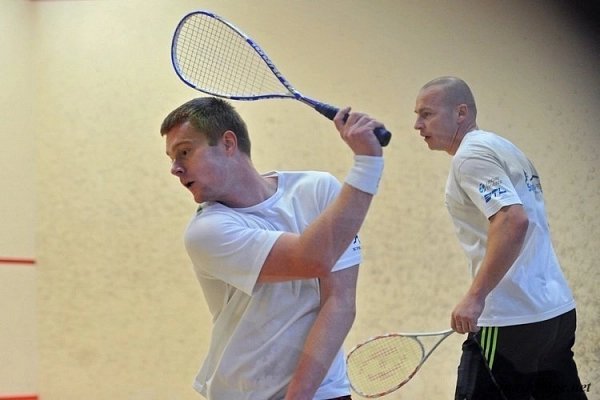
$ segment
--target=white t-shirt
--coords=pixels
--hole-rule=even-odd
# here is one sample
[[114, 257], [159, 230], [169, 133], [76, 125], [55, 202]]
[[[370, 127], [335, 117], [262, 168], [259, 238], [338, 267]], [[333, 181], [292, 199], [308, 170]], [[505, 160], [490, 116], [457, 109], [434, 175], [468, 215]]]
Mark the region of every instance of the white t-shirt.
[[479, 130], [467, 133], [453, 159], [446, 187], [446, 205], [453, 220], [458, 238], [469, 259], [471, 274], [475, 275], [484, 257], [487, 245], [488, 219], [505, 206], [516, 204], [522, 205], [529, 219], [529, 226], [521, 252], [507, 273], [486, 299], [484, 311], [478, 321], [478, 326], [506, 326], [543, 321], [560, 315], [575, 308], [574, 299], [562, 272], [552, 245], [545, 209], [541, 183], [535, 167], [519, 149], [507, 140], [492, 133]]
[[[339, 193], [341, 185], [332, 175], [322, 172], [273, 172], [266, 175], [278, 176], [278, 189], [272, 197], [253, 207], [232, 209], [217, 203], [204, 203], [189, 225], [185, 234], [185, 244], [213, 318], [212, 336], [208, 354], [194, 384], [195, 389], [209, 399], [222, 400], [227, 399], [282, 400], [302, 350], [305, 339], [317, 315], [320, 304], [319, 284], [317, 279], [297, 280], [279, 283], [258, 284], [257, 279], [262, 266], [274, 243], [283, 232], [300, 233], [318, 216]], [[325, 379], [316, 393], [315, 399], [326, 399], [350, 394], [343, 353], [340, 349]], [[360, 243], [357, 237], [338, 261], [333, 270], [338, 270], [359, 264], [361, 260]]]

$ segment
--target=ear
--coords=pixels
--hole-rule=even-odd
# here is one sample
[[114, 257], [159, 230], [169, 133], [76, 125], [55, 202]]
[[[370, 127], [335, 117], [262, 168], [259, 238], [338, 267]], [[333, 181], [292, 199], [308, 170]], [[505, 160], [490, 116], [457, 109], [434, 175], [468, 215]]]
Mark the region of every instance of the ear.
[[460, 104], [457, 108], [457, 120], [460, 124], [465, 119], [468, 114], [468, 106], [465, 104]]
[[228, 129], [222, 136], [221, 140], [227, 154], [233, 154], [234, 150], [237, 149], [237, 138], [236, 134], [232, 131]]

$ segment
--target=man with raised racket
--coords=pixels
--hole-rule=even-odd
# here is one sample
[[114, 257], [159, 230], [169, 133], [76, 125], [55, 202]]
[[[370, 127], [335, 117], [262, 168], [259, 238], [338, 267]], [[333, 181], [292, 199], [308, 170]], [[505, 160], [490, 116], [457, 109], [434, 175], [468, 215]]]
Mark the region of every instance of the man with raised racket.
[[251, 160], [250, 141], [244, 121], [227, 101], [207, 96], [192, 100], [172, 111], [163, 122], [160, 133], [166, 138], [166, 151], [172, 162], [171, 171], [200, 205], [185, 232], [185, 244], [213, 318], [212, 336], [208, 353], [193, 385], [208, 400], [303, 400], [350, 399], [350, 390], [341, 347], [355, 317], [355, 295], [358, 265], [361, 261], [360, 244], [357, 235], [376, 191], [383, 167], [382, 148], [372, 131], [383, 125], [364, 114], [341, 110], [334, 119], [335, 126], [354, 155], [354, 163], [343, 185], [328, 173], [309, 171], [294, 172], [276, 171], [263, 174], [256, 170]]

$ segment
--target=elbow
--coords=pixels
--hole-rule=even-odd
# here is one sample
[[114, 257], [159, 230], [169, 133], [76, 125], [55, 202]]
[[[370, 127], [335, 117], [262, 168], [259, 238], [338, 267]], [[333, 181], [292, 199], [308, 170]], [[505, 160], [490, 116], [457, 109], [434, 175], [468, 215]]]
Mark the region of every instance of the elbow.
[[320, 279], [325, 278], [330, 274], [333, 267], [334, 263], [324, 260], [311, 260], [310, 267], [313, 276]]
[[297, 257], [296, 259], [299, 264], [299, 267], [303, 269], [307, 273], [308, 277], [315, 278], [326, 278], [331, 272], [337, 260], [329, 254], [323, 253], [313, 253], [302, 251], [302, 256]]

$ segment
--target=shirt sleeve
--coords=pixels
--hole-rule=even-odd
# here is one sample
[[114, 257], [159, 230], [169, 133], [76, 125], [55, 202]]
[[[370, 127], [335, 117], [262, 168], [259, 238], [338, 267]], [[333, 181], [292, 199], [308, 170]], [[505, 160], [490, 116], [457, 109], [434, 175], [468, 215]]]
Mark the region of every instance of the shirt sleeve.
[[362, 262], [361, 247], [361, 243], [358, 235], [356, 235], [350, 245], [338, 260], [332, 269], [332, 273], [333, 272], [345, 269], [359, 264]]
[[246, 226], [233, 215], [224, 213], [215, 212], [202, 216], [196, 217], [189, 225], [184, 240], [186, 249], [191, 259], [197, 274], [218, 279], [231, 285], [251, 295], [262, 267], [273, 245], [282, 233], [278, 231], [250, 228]]
[[459, 161], [456, 168], [457, 180], [460, 186], [480, 211], [488, 218], [494, 215], [503, 207], [514, 204], [522, 204], [521, 200], [501, 162], [492, 154], [486, 154], [484, 153], [475, 155]]

